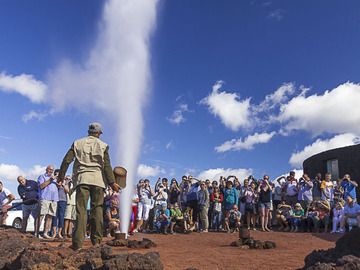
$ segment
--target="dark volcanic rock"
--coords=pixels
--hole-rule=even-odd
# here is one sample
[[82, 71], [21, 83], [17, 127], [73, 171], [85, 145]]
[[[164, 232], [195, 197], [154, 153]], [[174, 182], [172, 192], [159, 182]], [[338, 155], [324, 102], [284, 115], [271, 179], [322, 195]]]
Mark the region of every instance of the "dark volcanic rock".
[[[4, 228], [0, 228], [0, 270], [57, 270], [64, 269], [73, 270], [77, 269], [86, 270], [95, 269], [100, 270], [104, 269], [115, 270], [121, 269], [128, 270], [138, 270], [142, 269], [155, 270], [162, 270], [163, 266], [160, 260], [159, 254], [152, 252], [144, 254], [129, 254], [127, 253], [113, 254], [111, 247], [106, 245], [75, 251], [62, 244], [57, 246], [50, 246], [49, 243], [41, 242], [36, 238], [30, 235], [23, 234], [14, 229]], [[136, 243], [139, 248], [148, 248], [156, 245], [150, 239], [144, 239]]]
[[29, 234], [22, 234], [17, 230], [13, 228], [1, 227], [0, 230], [0, 246], [1, 250], [0, 257], [0, 269], [19, 269], [18, 263], [17, 259], [20, 255], [25, 249], [25, 248], [30, 246], [39, 242], [36, 238]]
[[347, 233], [337, 241], [335, 247], [327, 250], [316, 250], [307, 255], [305, 259], [305, 265], [303, 269], [315, 270], [330, 269], [336, 269], [351, 270], [360, 269], [360, 228], [356, 228], [351, 231]]
[[156, 247], [156, 244], [152, 241], [150, 239], [144, 238], [141, 241], [131, 240], [128, 241], [128, 245], [126, 245], [130, 248], [147, 248]]
[[258, 240], [254, 240], [251, 236], [250, 238], [241, 238], [235, 241], [230, 244], [232, 246], [239, 247], [242, 249], [271, 249], [276, 247], [276, 245], [275, 243], [271, 241], [267, 241], [263, 242]]
[[135, 270], [159, 270], [163, 269], [163, 266], [160, 260], [160, 256], [159, 253], [155, 252], [150, 252], [144, 255], [136, 253], [129, 254], [128, 259], [128, 269]]

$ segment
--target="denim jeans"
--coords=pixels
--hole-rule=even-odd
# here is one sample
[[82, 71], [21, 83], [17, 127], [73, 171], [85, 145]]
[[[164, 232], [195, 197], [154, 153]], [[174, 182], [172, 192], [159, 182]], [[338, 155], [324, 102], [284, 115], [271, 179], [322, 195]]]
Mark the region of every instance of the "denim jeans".
[[67, 202], [65, 201], [58, 201], [57, 204], [57, 210], [56, 217], [55, 215], [52, 219], [52, 227], [64, 228], [64, 219]]
[[213, 211], [212, 214], [212, 229], [217, 230], [219, 229], [222, 223], [222, 212], [220, 211], [221, 212], [215, 211]]

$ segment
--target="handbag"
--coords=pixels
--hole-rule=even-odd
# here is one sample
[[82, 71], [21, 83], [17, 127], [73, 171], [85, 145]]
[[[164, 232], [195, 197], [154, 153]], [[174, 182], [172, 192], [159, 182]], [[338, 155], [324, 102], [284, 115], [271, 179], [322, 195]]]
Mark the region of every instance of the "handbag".
[[214, 210], [217, 212], [221, 212], [221, 203], [217, 202], [215, 202], [214, 205]]

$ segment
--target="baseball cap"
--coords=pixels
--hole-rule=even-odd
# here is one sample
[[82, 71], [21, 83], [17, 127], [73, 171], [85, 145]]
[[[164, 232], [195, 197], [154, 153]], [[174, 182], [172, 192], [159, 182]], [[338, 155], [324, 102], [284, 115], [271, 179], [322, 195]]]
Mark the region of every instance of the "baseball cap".
[[92, 122], [94, 123], [90, 123], [89, 126], [88, 132], [90, 133], [94, 133], [99, 132], [102, 134], [103, 133], [101, 124], [97, 122]]

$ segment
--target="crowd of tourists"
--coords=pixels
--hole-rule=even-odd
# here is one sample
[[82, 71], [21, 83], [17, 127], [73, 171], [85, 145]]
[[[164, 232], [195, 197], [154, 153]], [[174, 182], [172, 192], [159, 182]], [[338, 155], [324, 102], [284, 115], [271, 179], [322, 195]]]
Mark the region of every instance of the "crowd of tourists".
[[241, 182], [236, 176], [220, 177], [218, 181], [199, 180], [190, 176], [183, 176], [180, 183], [174, 178], [169, 182], [167, 178], [158, 179], [153, 189], [148, 179], [141, 179], [138, 183], [133, 199], [133, 211], [132, 224], [130, 232], [153, 232], [173, 234], [177, 232], [187, 233], [196, 231], [205, 233], [211, 231], [233, 232], [238, 230], [241, 225], [253, 230], [270, 231], [274, 229], [281, 231], [302, 232], [321, 232], [342, 233], [360, 225], [360, 206], [356, 201], [356, 189], [358, 185], [347, 173], [342, 179], [332, 180], [330, 174], [326, 174], [324, 180], [319, 173], [313, 180], [306, 173], [299, 179], [295, 179], [295, 172], [290, 172], [288, 176], [283, 176], [271, 181], [268, 175], [258, 180], [251, 176]]
[[[132, 212], [129, 233], [133, 234], [138, 232], [171, 234], [196, 232], [205, 233], [210, 231], [217, 232], [234, 232], [239, 230], [240, 226], [244, 226], [252, 230], [260, 230], [266, 232], [273, 230], [295, 232], [321, 232], [342, 233], [360, 225], [360, 206], [356, 200], [356, 189], [359, 185], [347, 174], [341, 179], [333, 180], [330, 174], [326, 174], [324, 178], [319, 174], [312, 180], [306, 173], [299, 179], [295, 179], [295, 172], [290, 172], [288, 176], [283, 176], [271, 181], [267, 174], [261, 179], [256, 179], [251, 176], [241, 181], [235, 176], [220, 177], [218, 181], [202, 181], [191, 176], [183, 176], [180, 182], [175, 179], [159, 178], [152, 188], [149, 179], [141, 179], [136, 186], [132, 199]], [[73, 188], [71, 176], [66, 176], [63, 181], [57, 181], [58, 170], [54, 170], [54, 166], [48, 165], [45, 173], [39, 176], [37, 181], [29, 180], [22, 176], [18, 177], [18, 194], [22, 200], [23, 206], [22, 230], [26, 230], [28, 219], [31, 214], [35, 221], [35, 235], [41, 238], [57, 238], [72, 237], [73, 224], [76, 219], [76, 189]], [[120, 227], [120, 207], [119, 194], [108, 187], [105, 193], [103, 208], [104, 236], [113, 235]], [[0, 206], [2, 210], [0, 217], [1, 225], [7, 217], [6, 210], [16, 196], [3, 186], [0, 181]], [[39, 233], [40, 225], [44, 221], [43, 235]]]

